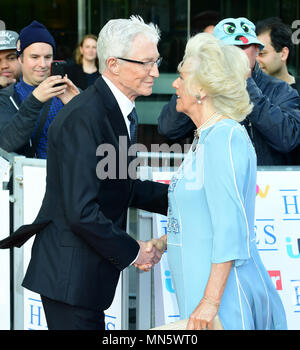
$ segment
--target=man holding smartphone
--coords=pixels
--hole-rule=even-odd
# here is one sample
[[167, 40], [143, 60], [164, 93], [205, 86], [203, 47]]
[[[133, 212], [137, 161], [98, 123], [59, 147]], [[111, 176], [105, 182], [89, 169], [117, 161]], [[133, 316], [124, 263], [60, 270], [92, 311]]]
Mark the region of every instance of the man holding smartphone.
[[[30, 25], [22, 29], [17, 44], [17, 53], [18, 59], [21, 65], [22, 75], [18, 83], [12, 84], [8, 87], [0, 91], [0, 147], [9, 152], [15, 152], [29, 157], [46, 158], [47, 146], [47, 131], [52, 121], [61, 108], [80, 92], [71, 81], [65, 77], [56, 75], [50, 77], [50, 70], [56, 48], [54, 39], [45, 26], [34, 20]], [[64, 83], [61, 85], [56, 85], [60, 83]]]

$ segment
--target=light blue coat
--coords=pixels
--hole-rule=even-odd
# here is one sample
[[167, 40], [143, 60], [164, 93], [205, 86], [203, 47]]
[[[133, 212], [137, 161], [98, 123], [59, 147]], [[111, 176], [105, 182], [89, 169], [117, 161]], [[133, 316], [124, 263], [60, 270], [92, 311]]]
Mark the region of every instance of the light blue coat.
[[194, 143], [181, 166], [173, 177], [169, 187], [168, 231], [168, 260], [176, 292], [181, 318], [188, 318], [203, 297], [212, 264], [233, 261], [232, 267], [218, 311], [224, 329], [287, 329], [285, 313], [281, 300], [260, 258], [256, 247], [254, 231], [256, 187], [256, 154], [246, 131], [240, 124], [230, 119], [224, 119], [202, 131], [199, 140], [195, 139]]

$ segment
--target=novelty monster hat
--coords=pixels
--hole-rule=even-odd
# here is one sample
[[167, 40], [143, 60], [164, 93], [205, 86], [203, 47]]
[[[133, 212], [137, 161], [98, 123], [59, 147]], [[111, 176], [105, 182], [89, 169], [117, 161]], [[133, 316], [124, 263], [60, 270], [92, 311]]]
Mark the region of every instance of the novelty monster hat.
[[255, 31], [255, 25], [250, 21], [246, 18], [241, 17], [236, 19], [234, 18], [228, 18], [221, 21], [215, 26], [213, 34], [219, 39], [225, 43], [231, 45], [237, 45], [241, 46], [242, 45], [259, 44], [261, 50], [265, 47], [257, 38]]

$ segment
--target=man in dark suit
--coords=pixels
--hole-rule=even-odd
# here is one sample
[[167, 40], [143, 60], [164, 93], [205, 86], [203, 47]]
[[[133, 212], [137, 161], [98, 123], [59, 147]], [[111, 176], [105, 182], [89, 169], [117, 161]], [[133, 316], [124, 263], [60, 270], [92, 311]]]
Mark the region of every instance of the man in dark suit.
[[[157, 26], [145, 24], [141, 18], [132, 17], [128, 20], [111, 20], [101, 30], [98, 40], [98, 53], [100, 60], [100, 71], [102, 75], [91, 87], [80, 94], [61, 110], [51, 125], [48, 132], [47, 177], [46, 193], [38, 217], [32, 225], [22, 227], [9, 240], [1, 244], [3, 248], [13, 245], [21, 245], [31, 235], [38, 232], [33, 245], [31, 260], [23, 282], [23, 286], [41, 295], [47, 322], [49, 329], [104, 329], [104, 312], [110, 305], [113, 299], [120, 272], [130, 264], [151, 266], [159, 261], [161, 253], [149, 243], [134, 240], [125, 232], [127, 211], [129, 206], [164, 214], [167, 212], [167, 186], [149, 181], [142, 181], [135, 179], [128, 169], [132, 157], [121, 157], [136, 140], [136, 121], [130, 122], [126, 116], [131, 116], [135, 98], [140, 95], [151, 95], [153, 82], [158, 75], [159, 54], [157, 50], [159, 32]], [[107, 167], [115, 169], [105, 178], [100, 165], [108, 159]], [[111, 145], [114, 157], [100, 152], [103, 145]], [[127, 138], [127, 150], [120, 149], [120, 137]]]

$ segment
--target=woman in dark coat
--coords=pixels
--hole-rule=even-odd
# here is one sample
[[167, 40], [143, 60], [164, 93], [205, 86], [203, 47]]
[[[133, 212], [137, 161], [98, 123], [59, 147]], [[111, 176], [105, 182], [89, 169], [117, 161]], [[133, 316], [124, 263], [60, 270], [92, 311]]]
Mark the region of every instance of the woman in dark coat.
[[83, 90], [92, 84], [99, 77], [98, 64], [97, 51], [96, 53], [97, 43], [97, 37], [92, 34], [86, 34], [82, 39], [75, 51], [75, 63], [67, 67], [67, 74], [69, 79], [78, 87]]

